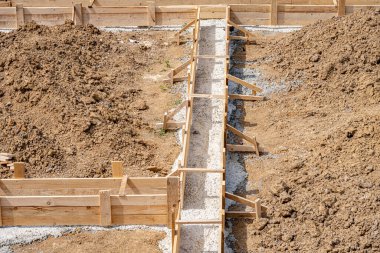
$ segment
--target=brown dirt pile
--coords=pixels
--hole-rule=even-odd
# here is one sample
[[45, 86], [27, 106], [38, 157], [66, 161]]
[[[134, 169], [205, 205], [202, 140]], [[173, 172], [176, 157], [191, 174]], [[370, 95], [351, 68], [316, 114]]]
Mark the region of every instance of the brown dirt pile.
[[[145, 89], [151, 85], [143, 80], [143, 73], [151, 70], [154, 65], [161, 64], [165, 51], [165, 46], [168, 34], [158, 32], [157, 37], [137, 32], [125, 34], [118, 34], [100, 31], [93, 26], [76, 27], [69, 21], [62, 25], [53, 27], [41, 26], [31, 22], [13, 33], [0, 33], [0, 151], [17, 154], [17, 161], [27, 162], [28, 176], [91, 177], [110, 176], [110, 160], [122, 160], [130, 170], [130, 175], [154, 175], [157, 171], [163, 173], [170, 167], [176, 156], [176, 152], [168, 148], [160, 150], [158, 142], [164, 140], [150, 125], [153, 118], [147, 99]], [[11, 174], [8, 169], [2, 168], [0, 177], [9, 177]], [[174, 137], [167, 141], [175, 146]], [[153, 165], [154, 171], [145, 170]], [[154, 95], [159, 100], [159, 95]]]
[[276, 81], [285, 76], [289, 89], [280, 93], [271, 95], [268, 101], [245, 105], [246, 114], [245, 121], [256, 123], [245, 127], [246, 133], [257, 136], [259, 142], [271, 154], [259, 158], [252, 156], [245, 162], [249, 176], [247, 188], [239, 193], [249, 195], [251, 188], [260, 190], [259, 196], [269, 208], [269, 216], [257, 222], [247, 222], [235, 221], [233, 232], [237, 240], [234, 245], [237, 252], [345, 252], [380, 252], [380, 80], [380, 14], [369, 11], [361, 11], [350, 16], [318, 22], [303, 29], [266, 45], [273, 37], [259, 37], [259, 46], [246, 46], [247, 58], [253, 62], [252, 68], [259, 69], [264, 73], [263, 82]]
[[351, 99], [354, 104], [356, 100], [366, 104], [375, 104], [380, 102], [379, 98], [374, 95], [379, 92], [380, 37], [380, 12], [368, 11], [359, 11], [351, 15], [344, 17], [336, 17], [310, 25], [274, 43], [266, 48], [268, 53], [266, 56], [275, 70], [279, 71], [286, 80], [292, 82], [293, 87], [305, 82], [310, 88], [314, 88], [316, 93], [310, 96], [318, 98], [340, 94], [339, 105], [344, 106], [344, 100]]

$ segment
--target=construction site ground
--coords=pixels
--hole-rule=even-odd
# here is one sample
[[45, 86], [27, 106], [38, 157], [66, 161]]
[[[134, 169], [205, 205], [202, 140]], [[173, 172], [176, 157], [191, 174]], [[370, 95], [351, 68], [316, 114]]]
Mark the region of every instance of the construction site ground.
[[[380, 13], [375, 11], [362, 11], [352, 15], [319, 22], [292, 33], [255, 32], [256, 44], [235, 43], [232, 62], [235, 69], [249, 70], [248, 78], [264, 89], [265, 101], [246, 102], [238, 101], [234, 104], [242, 117], [238, 119], [246, 135], [256, 137], [263, 150], [262, 156], [239, 154], [239, 161], [245, 168], [247, 176], [234, 193], [251, 198], [259, 197], [268, 209], [267, 216], [258, 221], [245, 219], [229, 219], [226, 227], [231, 230], [226, 244], [235, 252], [380, 252], [380, 58]], [[0, 147], [16, 155], [17, 160], [27, 162], [27, 177], [110, 177], [110, 160], [121, 160], [125, 162], [125, 173], [134, 176], [167, 175], [180, 150], [174, 134], [156, 130], [152, 123], [160, 121], [164, 112], [181, 102], [180, 91], [162, 82], [169, 68], [179, 65], [188, 49], [186, 45], [176, 46], [172, 31], [114, 33], [102, 32], [91, 26], [80, 28], [67, 24], [52, 28], [30, 24], [14, 33], [0, 34], [0, 70], [0, 122], [1, 130]], [[81, 230], [57, 238], [53, 237], [27, 245], [19, 245], [11, 249], [17, 252], [159, 252], [158, 243], [166, 234], [155, 231], [100, 231], [95, 233]], [[11, 174], [5, 166], [1, 171], [1, 178], [9, 178]], [[121, 247], [128, 244], [128, 251]], [[239, 205], [229, 209], [241, 209]]]
[[257, 137], [266, 154], [261, 157], [250, 155], [240, 157], [247, 171], [247, 179], [241, 186], [238, 193], [244, 196], [258, 196], [270, 208], [267, 218], [262, 218], [259, 222], [237, 219], [233, 221], [233, 246], [236, 252], [330, 252], [376, 252], [380, 250], [380, 166], [380, 16], [378, 12], [359, 12], [350, 16], [322, 21], [289, 34], [268, 32], [256, 32], [257, 44], [251, 45], [241, 44], [235, 51], [235, 59], [243, 64], [237, 64], [238, 68], [255, 70], [251, 77], [265, 90], [268, 100], [260, 102], [247, 102], [239, 104], [243, 113], [241, 120], [246, 134]]

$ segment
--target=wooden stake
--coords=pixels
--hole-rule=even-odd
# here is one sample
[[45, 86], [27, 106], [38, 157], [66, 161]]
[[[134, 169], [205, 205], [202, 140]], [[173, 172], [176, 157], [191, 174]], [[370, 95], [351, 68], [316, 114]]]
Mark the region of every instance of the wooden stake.
[[344, 16], [346, 12], [345, 10], [346, 0], [338, 0], [338, 16]]
[[119, 196], [126, 196], [126, 188], [128, 181], [128, 176], [126, 175], [124, 176], [123, 176], [120, 187], [119, 192]]
[[147, 18], [148, 26], [154, 26], [156, 23], [156, 11], [155, 2], [153, 1], [147, 1], [148, 6], [147, 11]]
[[112, 221], [111, 218], [111, 205], [110, 194], [110, 190], [100, 190], [99, 193], [100, 213], [100, 225], [103, 226], [110, 226]]
[[16, 28], [18, 28], [22, 26], [23, 24], [24, 26], [24, 13], [23, 4], [16, 4]]
[[233, 200], [237, 202], [248, 206], [253, 207], [255, 208], [256, 206], [256, 202], [240, 196], [230, 193], [226, 192], [225, 194], [227, 199]]
[[167, 180], [167, 191], [168, 219], [168, 227], [170, 228], [174, 222], [173, 217], [173, 215], [176, 211], [178, 207], [179, 201], [179, 177], [168, 177]]
[[123, 172], [123, 162], [121, 161], [111, 161], [112, 173], [112, 177], [116, 178], [120, 178], [123, 177], [124, 173]]
[[262, 216], [261, 204], [261, 200], [259, 199], [257, 199], [255, 203], [256, 219], [259, 220]]
[[273, 25], [277, 25], [278, 23], [278, 5], [277, 0], [272, 0], [271, 3], [271, 23], [269, 24]]
[[22, 162], [15, 162], [14, 165], [14, 178], [17, 179], [24, 179], [25, 177], [25, 164]]
[[254, 84], [251, 84], [241, 79], [236, 77], [229, 74], [227, 74], [227, 78], [232, 81], [236, 83], [240, 84], [254, 91], [258, 92], [262, 92], [262, 89]]
[[80, 3], [76, 3], [78, 4], [74, 4], [74, 11], [73, 20], [75, 25], [83, 25], [82, 8], [82, 4]]

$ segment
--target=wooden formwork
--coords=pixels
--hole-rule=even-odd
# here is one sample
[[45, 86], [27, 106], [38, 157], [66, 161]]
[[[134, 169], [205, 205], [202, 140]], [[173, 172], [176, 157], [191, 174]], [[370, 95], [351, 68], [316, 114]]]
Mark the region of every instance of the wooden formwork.
[[179, 195], [179, 177], [159, 177], [155, 178], [139, 177], [128, 177], [122, 174], [122, 166], [118, 163], [113, 163], [113, 178], [42, 178], [26, 179], [24, 175], [25, 167], [23, 163], [14, 163], [14, 179], [0, 179], [0, 226], [29, 226], [76, 225], [99, 225], [103, 226], [120, 225], [166, 225], [171, 228], [173, 214], [178, 209]]
[[80, 1], [74, 4], [68, 0], [52, 1], [44, 0], [31, 1], [25, 0], [15, 0], [11, 2], [11, 7], [3, 7], [8, 5], [0, 5], [0, 29], [14, 29], [27, 22], [33, 20], [40, 24], [49, 25], [62, 24], [65, 20], [72, 19], [77, 25], [90, 24], [101, 27], [108, 26], [143, 26], [188, 24], [194, 21], [196, 17], [196, 10], [200, 8], [202, 19], [216, 18], [223, 19], [225, 15], [225, 6], [230, 5], [230, 21], [243, 25], [304, 25], [312, 23], [320, 19], [326, 19], [335, 16], [342, 16], [356, 11], [354, 10], [380, 7], [380, 0], [336, 0], [322, 1], [310, 1], [302, 0], [298, 1], [292, 0], [231, 1], [187, 1], [189, 5], [185, 5], [180, 1], [127, 1], [123, 2], [118, 0], [106, 1], [97, 0], [90, 4], [91, 1]]

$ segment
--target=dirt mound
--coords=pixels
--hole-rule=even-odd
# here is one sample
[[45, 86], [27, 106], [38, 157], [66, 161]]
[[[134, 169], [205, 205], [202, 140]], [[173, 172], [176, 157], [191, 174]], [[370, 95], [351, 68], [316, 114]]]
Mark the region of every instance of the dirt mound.
[[258, 38], [259, 46], [246, 46], [247, 60], [253, 62], [252, 68], [260, 70], [262, 74], [262, 86], [272, 82], [278, 84], [280, 79], [287, 84], [289, 90], [271, 95], [269, 100], [245, 107], [246, 113], [245, 121], [254, 122], [255, 126], [246, 126], [245, 131], [256, 136], [259, 142], [270, 153], [259, 158], [253, 157], [245, 160], [249, 177], [247, 189], [242, 189], [240, 193], [250, 195], [249, 191], [251, 184], [260, 190], [259, 196], [269, 208], [269, 217], [253, 223], [235, 221], [234, 232], [236, 240], [235, 247], [237, 252], [248, 252], [256, 250], [260, 252], [380, 252], [380, 123], [380, 15], [372, 11], [361, 11], [352, 15], [318, 22], [272, 42], [270, 37]]
[[342, 98], [354, 98], [364, 104], [372, 104], [379, 103], [379, 97], [374, 95], [380, 91], [380, 76], [379, 72], [380, 56], [380, 12], [368, 11], [359, 11], [351, 15], [343, 17], [336, 17], [310, 25], [274, 43], [267, 48], [267, 57], [275, 69], [283, 74], [287, 81], [292, 81], [292, 88], [306, 82], [308, 86], [314, 88], [316, 93], [324, 96], [333, 93], [339, 93]]
[[[76, 27], [69, 21], [62, 25], [50, 27], [30, 23], [11, 33], [0, 33], [0, 145], [2, 151], [17, 154], [17, 160], [26, 162], [29, 176], [97, 177], [110, 175], [110, 163], [111, 159], [124, 161], [126, 166], [135, 168], [137, 175], [154, 175], [149, 171], [141, 172], [150, 166], [157, 166], [155, 172], [170, 168], [175, 156], [172, 151], [159, 150], [157, 143], [158, 136], [143, 117], [150, 110], [141, 88], [144, 83], [142, 76], [145, 71], [149, 71], [153, 64], [160, 64], [165, 53], [160, 42], [146, 35], [136, 33], [118, 34], [101, 31], [91, 25]], [[9, 170], [2, 168], [2, 177], [10, 176]]]

